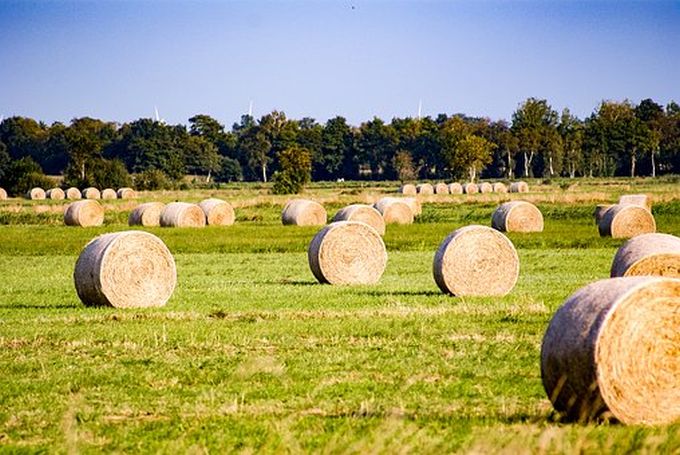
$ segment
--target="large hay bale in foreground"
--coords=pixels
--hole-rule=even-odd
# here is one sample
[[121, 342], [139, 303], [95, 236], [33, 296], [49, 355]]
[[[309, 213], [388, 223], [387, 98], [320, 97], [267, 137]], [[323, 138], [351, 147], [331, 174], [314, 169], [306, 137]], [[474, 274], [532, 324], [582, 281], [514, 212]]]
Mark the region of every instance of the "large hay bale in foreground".
[[67, 189], [65, 194], [67, 199], [72, 200], [77, 200], [82, 199], [82, 195], [79, 189], [74, 187], [71, 187]]
[[99, 236], [87, 244], [77, 260], [74, 273], [74, 282], [79, 297], [86, 306], [110, 306], [118, 308], [134, 308], [157, 307], [164, 306], [173, 293], [176, 283], [176, 269], [173, 256], [161, 239], [145, 231], [124, 231]]
[[30, 190], [26, 193], [26, 198], [32, 200], [42, 200], [46, 199], [46, 194], [44, 190], [43, 189], [39, 187], [35, 187]]
[[92, 187], [87, 187], [89, 188], [85, 188], [82, 192], [82, 197], [86, 199], [100, 199], [101, 195], [100, 191], [96, 188]]
[[610, 204], [598, 204], [595, 209], [593, 214], [594, 216], [596, 226], [600, 223], [604, 215], [608, 209], [612, 207], [612, 205]]
[[107, 188], [101, 191], [101, 199], [111, 200], [113, 199], [117, 199], [117, 195], [116, 191], [111, 188]]
[[381, 213], [386, 224], [412, 224], [414, 220], [414, 214], [408, 202], [401, 198], [396, 198], [386, 197], [380, 199], [372, 206]]
[[489, 193], [493, 192], [493, 187], [490, 183], [486, 182], [480, 182], [478, 185], [478, 189], [480, 193]]
[[7, 191], [2, 188], [0, 188], [0, 200], [6, 200], [7, 198]]
[[492, 216], [492, 227], [502, 232], [542, 232], [544, 227], [544, 223], [542, 214], [536, 206], [526, 201], [511, 201], [502, 204], [495, 210]]
[[166, 205], [161, 213], [160, 220], [160, 226], [165, 227], [204, 227], [206, 224], [206, 218], [202, 209], [196, 204], [181, 202], [175, 202]]
[[351, 221], [338, 221], [330, 224], [317, 233], [310, 244], [308, 250], [308, 258], [310, 269], [319, 282], [333, 284], [372, 284], [378, 282], [385, 269], [387, 261], [387, 252], [381, 237], [376, 230], [364, 223]]
[[411, 184], [404, 184], [399, 188], [399, 193], [403, 194], [404, 195], [415, 195], [417, 194], [417, 190], [415, 185]]
[[422, 213], [422, 205], [420, 201], [415, 197], [408, 197], [400, 199], [404, 202], [409, 206], [414, 216], [415, 217], [420, 216]]
[[235, 220], [235, 213], [233, 208], [230, 203], [226, 202], [226, 201], [214, 198], [209, 198], [199, 203], [199, 205], [205, 214], [207, 223], [209, 225], [218, 225], [222, 226], [233, 225]]
[[421, 183], [423, 184], [418, 184], [416, 187], [418, 195], [419, 194], [426, 195], [430, 195], [434, 194], [434, 190], [433, 186], [429, 183]]
[[149, 202], [138, 205], [130, 214], [128, 220], [129, 226], [136, 226], [155, 227], [160, 226], [160, 220], [161, 214], [165, 207], [165, 204], [158, 202]]
[[62, 200], [65, 198], [65, 194], [63, 190], [60, 188], [56, 187], [46, 191], [46, 198], [52, 200]]
[[450, 193], [448, 185], [446, 183], [440, 182], [441, 183], [437, 183], [434, 187], [434, 190], [435, 194], [448, 194]]
[[362, 222], [372, 227], [382, 236], [385, 232], [385, 222], [381, 213], [376, 209], [370, 205], [358, 204], [352, 204], [341, 209], [336, 213], [332, 220], [333, 222], [344, 221], [349, 221]]
[[135, 191], [131, 188], [128, 187], [124, 187], [117, 190], [116, 194], [118, 199], [133, 199], [137, 196]]
[[624, 195], [620, 196], [618, 204], [623, 205], [635, 205], [646, 208], [651, 211], [652, 207], [651, 197], [645, 194], [634, 194], [632, 195]]
[[654, 218], [650, 211], [643, 207], [635, 205], [623, 205], [617, 204], [608, 209], [604, 214], [598, 226], [600, 236], [610, 236], [614, 238], [630, 238], [641, 234], [656, 232], [656, 226]]
[[472, 183], [467, 183], [462, 185], [464, 194], [474, 194], [479, 192], [479, 188], [476, 184]]
[[555, 409], [573, 420], [586, 421], [598, 418], [608, 412], [621, 422], [628, 424], [663, 425], [675, 422], [680, 418], [680, 279], [658, 277], [625, 277], [598, 281], [582, 288], [570, 296], [561, 308], [557, 310], [544, 336], [541, 351], [541, 371], [544, 388]]
[[516, 182], [512, 182], [510, 186], [510, 192], [513, 193], [525, 193], [529, 192], [529, 187], [527, 183], [523, 181], [520, 181]]
[[651, 233], [637, 236], [627, 241], [619, 248], [613, 260], [611, 271], [611, 277], [655, 275], [680, 278], [680, 238], [669, 234]]
[[450, 194], [462, 194], [463, 192], [463, 188], [461, 184], [456, 182], [449, 184], [449, 190]]
[[440, 245], [434, 257], [433, 268], [434, 279], [441, 290], [445, 293], [457, 296], [500, 296], [505, 295], [511, 291], [515, 285], [519, 275], [519, 257], [511, 241], [505, 236], [496, 230], [485, 226], [471, 225], [456, 230], [448, 236]]
[[95, 200], [79, 200], [68, 205], [64, 213], [64, 223], [68, 226], [93, 227], [103, 225], [105, 209]]
[[301, 199], [294, 199], [287, 202], [282, 211], [281, 217], [283, 225], [313, 226], [326, 224], [327, 220], [327, 213], [324, 207], [317, 202], [311, 200]]
[[507, 193], [508, 189], [506, 185], [501, 182], [496, 182], [492, 185], [492, 189], [494, 193]]

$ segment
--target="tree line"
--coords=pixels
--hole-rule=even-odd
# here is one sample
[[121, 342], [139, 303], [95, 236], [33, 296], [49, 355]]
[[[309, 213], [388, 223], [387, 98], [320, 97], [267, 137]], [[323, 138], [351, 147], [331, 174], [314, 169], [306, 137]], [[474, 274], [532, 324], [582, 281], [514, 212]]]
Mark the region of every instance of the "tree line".
[[559, 113], [544, 99], [529, 98], [520, 104], [509, 121], [467, 116], [462, 114], [417, 118], [393, 118], [389, 124], [377, 117], [353, 127], [340, 115], [321, 123], [312, 118], [290, 119], [283, 112], [274, 111], [256, 119], [246, 114], [229, 129], [208, 115], [196, 115], [188, 119], [188, 125], [172, 125], [146, 118], [122, 124], [86, 117], [73, 119], [68, 125], [56, 122], [51, 125], [25, 117], [9, 117], [0, 122], [0, 185], [15, 193], [23, 192], [32, 186], [45, 185], [44, 174], [63, 175], [65, 185], [111, 187], [134, 185], [140, 190], [173, 187], [187, 174], [200, 175], [206, 182], [255, 181], [275, 181], [284, 192], [309, 180], [364, 179], [379, 180], [458, 179], [494, 178], [656, 175], [660, 173], [680, 173], [680, 106], [672, 101], [665, 107], [648, 98], [636, 104], [627, 101], [602, 101], [589, 117], [580, 120], [566, 109]]

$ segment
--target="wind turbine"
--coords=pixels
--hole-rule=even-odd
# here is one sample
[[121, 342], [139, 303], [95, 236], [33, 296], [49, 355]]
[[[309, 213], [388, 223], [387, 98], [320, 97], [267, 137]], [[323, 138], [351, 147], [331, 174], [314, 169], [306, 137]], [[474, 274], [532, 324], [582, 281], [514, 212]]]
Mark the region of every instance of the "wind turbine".
[[420, 119], [421, 119], [422, 103], [422, 99], [419, 100], [418, 111], [417, 118]]
[[252, 117], [253, 101], [251, 100], [249, 104], [248, 116], [251, 117]]
[[154, 106], [155, 116], [155, 121], [160, 123], [165, 124], [165, 120], [161, 118], [160, 118], [158, 110], [156, 106]]

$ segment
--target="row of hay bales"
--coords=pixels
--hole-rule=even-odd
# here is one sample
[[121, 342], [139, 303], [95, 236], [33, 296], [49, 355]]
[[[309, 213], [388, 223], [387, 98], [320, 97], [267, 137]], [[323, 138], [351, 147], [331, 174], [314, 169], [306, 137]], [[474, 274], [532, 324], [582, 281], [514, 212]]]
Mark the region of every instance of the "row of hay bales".
[[444, 194], [465, 194], [488, 193], [505, 193], [509, 192], [518, 193], [525, 193], [529, 191], [529, 187], [527, 183], [523, 181], [511, 183], [509, 187], [501, 182], [489, 183], [491, 182], [481, 182], [477, 184], [471, 182], [462, 184], [456, 182], [448, 184], [442, 182], [434, 184], [427, 183], [417, 184], [404, 184], [400, 187], [398, 192], [404, 195], [414, 195], [419, 194], [423, 195]]
[[39, 187], [34, 187], [26, 193], [26, 198], [32, 200], [43, 200], [47, 199], [54, 200], [61, 200], [68, 199], [72, 200], [87, 199], [129, 199], [136, 198], [136, 192], [131, 188], [126, 187], [116, 190], [108, 188], [101, 191], [96, 188], [92, 187], [85, 188], [82, 192], [77, 188], [71, 187], [65, 190], [58, 187], [52, 188], [46, 191]]

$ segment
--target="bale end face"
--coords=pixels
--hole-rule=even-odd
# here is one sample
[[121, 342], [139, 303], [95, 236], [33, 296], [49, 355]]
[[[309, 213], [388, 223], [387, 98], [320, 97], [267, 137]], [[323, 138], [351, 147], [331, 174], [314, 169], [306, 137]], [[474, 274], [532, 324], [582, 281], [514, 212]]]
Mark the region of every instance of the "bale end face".
[[524, 201], [511, 201], [500, 205], [494, 212], [492, 216], [492, 227], [502, 232], [521, 232], [525, 233], [534, 232], [542, 232], [544, 227], [543, 217], [539, 209], [531, 203]]
[[612, 263], [611, 272], [611, 277], [632, 276], [660, 276], [680, 278], [680, 238], [669, 234], [649, 233], [634, 237], [622, 245], [617, 251]]
[[374, 228], [381, 236], [385, 234], [385, 222], [380, 212], [373, 207], [368, 205], [358, 204], [353, 204], [339, 210], [335, 215], [332, 221], [334, 222], [343, 221], [349, 221], [362, 222]]
[[654, 218], [650, 211], [642, 207], [634, 205], [624, 205], [618, 204], [613, 206], [605, 212], [598, 226], [600, 236], [610, 236], [614, 238], [630, 238], [641, 234], [652, 233], [656, 231], [656, 226]]
[[454, 183], [449, 184], [449, 192], [452, 194], [462, 194], [463, 192], [463, 188], [461, 184], [459, 183], [454, 182]]
[[86, 200], [88, 199], [74, 202], [68, 205], [64, 213], [64, 223], [68, 226], [91, 227], [101, 226], [104, 221], [104, 216], [105, 212], [103, 207], [95, 200]]
[[404, 195], [415, 195], [417, 194], [417, 190], [415, 185], [411, 184], [405, 184], [400, 187], [399, 192], [400, 193]]
[[450, 194], [449, 187], [447, 184], [443, 183], [438, 183], [434, 186], [434, 190], [435, 194]]
[[134, 209], [130, 214], [128, 220], [129, 226], [136, 226], [155, 227], [160, 226], [160, 218], [165, 206], [165, 204], [158, 202], [150, 202], [141, 204]]
[[317, 226], [326, 224], [327, 220], [327, 212], [323, 206], [315, 201], [303, 199], [294, 199], [287, 202], [283, 209], [281, 214], [282, 224], [287, 225], [310, 226]]
[[235, 213], [233, 207], [227, 202], [219, 199], [212, 198], [202, 201], [199, 205], [205, 214], [207, 225], [213, 225], [224, 226], [233, 225], [235, 220]]
[[417, 192], [419, 194], [426, 195], [430, 195], [434, 194], [434, 188], [431, 184], [427, 183], [423, 183], [416, 186]]
[[116, 191], [110, 188], [107, 188], [101, 191], [101, 199], [111, 200], [113, 199], [117, 199], [117, 196]]
[[200, 228], [206, 226], [206, 218], [204, 212], [198, 205], [181, 202], [175, 202], [167, 205], [161, 213], [160, 220], [160, 225], [163, 227], [183, 227]]

